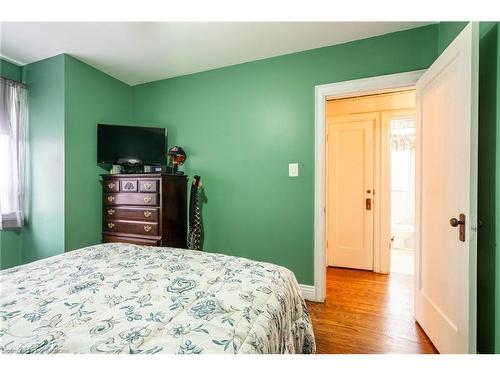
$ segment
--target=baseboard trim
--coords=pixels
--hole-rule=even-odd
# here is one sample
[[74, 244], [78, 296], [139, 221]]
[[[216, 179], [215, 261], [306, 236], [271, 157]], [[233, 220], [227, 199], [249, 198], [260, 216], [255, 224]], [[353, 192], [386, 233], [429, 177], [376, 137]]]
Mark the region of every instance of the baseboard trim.
[[316, 294], [315, 287], [310, 285], [299, 284], [299, 286], [301, 290], [302, 295], [305, 300], [311, 301], [315, 301], [316, 299]]

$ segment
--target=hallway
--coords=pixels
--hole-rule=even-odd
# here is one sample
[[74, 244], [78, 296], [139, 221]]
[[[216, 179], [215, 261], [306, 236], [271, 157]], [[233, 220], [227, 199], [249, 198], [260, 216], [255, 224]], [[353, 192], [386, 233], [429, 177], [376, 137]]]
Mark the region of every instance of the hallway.
[[307, 302], [313, 322], [318, 354], [335, 353], [340, 354], [403, 353], [438, 353], [434, 347], [413, 317], [413, 276], [404, 274], [383, 275], [367, 271], [328, 267], [327, 272], [327, 295], [325, 304]]

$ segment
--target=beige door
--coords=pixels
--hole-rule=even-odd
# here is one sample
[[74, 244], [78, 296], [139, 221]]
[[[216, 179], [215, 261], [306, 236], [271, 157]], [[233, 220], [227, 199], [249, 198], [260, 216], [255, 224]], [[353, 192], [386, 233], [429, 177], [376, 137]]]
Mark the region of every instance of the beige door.
[[476, 349], [476, 257], [477, 235], [477, 122], [478, 42], [478, 24], [469, 24], [430, 67], [417, 83], [417, 152], [416, 156], [417, 188], [417, 219], [415, 317], [440, 353], [474, 353]]
[[374, 131], [377, 127], [379, 119], [379, 114], [359, 114], [328, 118], [327, 123], [327, 238], [328, 265], [342, 267], [373, 270], [374, 219], [373, 208], [374, 164]]

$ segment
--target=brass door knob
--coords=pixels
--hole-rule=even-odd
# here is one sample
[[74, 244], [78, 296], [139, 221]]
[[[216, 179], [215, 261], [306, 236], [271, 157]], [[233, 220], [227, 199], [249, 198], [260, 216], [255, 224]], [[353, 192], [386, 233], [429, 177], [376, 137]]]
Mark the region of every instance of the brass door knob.
[[115, 199], [115, 197], [113, 196], [108, 196], [107, 199], [109, 202], [113, 202]]
[[146, 232], [150, 232], [152, 228], [151, 226], [147, 225], [144, 226], [144, 231]]
[[465, 242], [466, 231], [465, 228], [466, 218], [465, 214], [459, 214], [459, 219], [455, 218], [451, 218], [450, 221], [450, 225], [453, 227], [458, 227], [459, 229], [459, 240], [463, 242]]
[[110, 216], [114, 214], [115, 212], [115, 210], [113, 209], [108, 209], [107, 213], [109, 214], [107, 215], [111, 215]]
[[144, 202], [146, 203], [150, 203], [152, 200], [152, 198], [148, 196], [146, 197], [144, 197]]
[[114, 183], [108, 183], [108, 185], [107, 185], [109, 189], [111, 189], [115, 188], [116, 184]]
[[144, 217], [149, 218], [151, 215], [152, 214], [151, 211], [144, 211]]
[[455, 218], [451, 218], [450, 221], [450, 225], [453, 227], [457, 227], [458, 225], [465, 224], [465, 222], [461, 220], [459, 220]]
[[114, 229], [115, 224], [110, 222], [110, 223], [107, 224], [108, 228], [112, 229], [113, 227]]

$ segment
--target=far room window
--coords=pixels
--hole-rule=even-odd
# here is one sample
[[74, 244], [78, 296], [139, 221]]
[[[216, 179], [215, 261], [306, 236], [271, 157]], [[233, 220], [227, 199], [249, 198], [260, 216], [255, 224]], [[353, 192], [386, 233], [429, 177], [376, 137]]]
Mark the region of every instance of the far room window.
[[415, 153], [415, 118], [395, 118], [390, 121], [391, 143], [391, 159], [392, 191], [412, 191], [414, 184]]
[[23, 225], [24, 215], [23, 209], [24, 181], [25, 137], [25, 130], [27, 118], [27, 91], [25, 86], [21, 83], [0, 77], [0, 229], [20, 227]]

